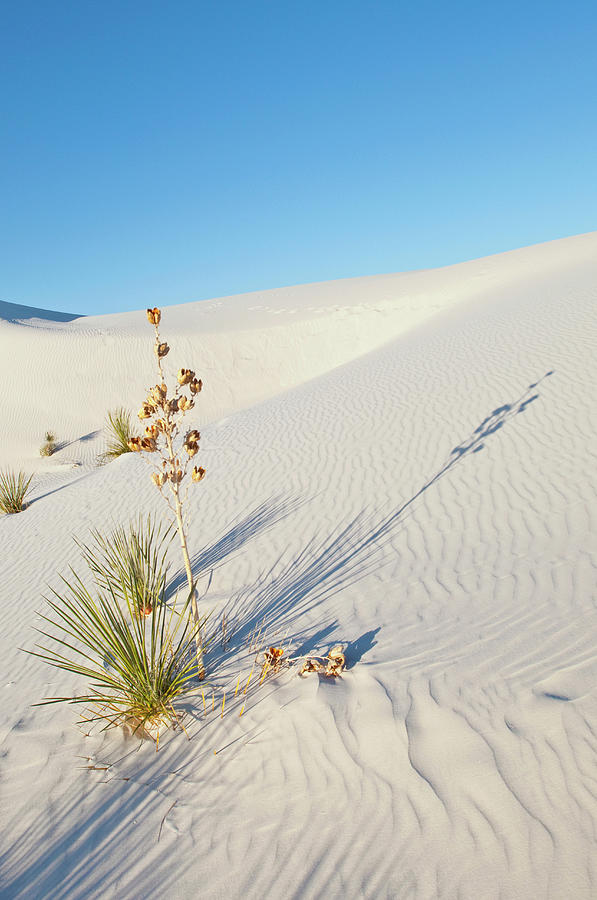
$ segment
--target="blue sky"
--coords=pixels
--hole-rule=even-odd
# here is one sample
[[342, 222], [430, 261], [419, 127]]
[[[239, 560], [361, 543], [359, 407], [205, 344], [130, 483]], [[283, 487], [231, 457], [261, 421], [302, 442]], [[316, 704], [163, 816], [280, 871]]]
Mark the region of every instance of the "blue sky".
[[593, 2], [385, 2], [248, 0], [201, 2], [109, 0], [17, 0], [3, 4], [0, 40], [0, 198], [0, 300], [80, 313], [99, 313], [188, 301], [290, 284], [438, 266], [597, 228], [597, 4]]

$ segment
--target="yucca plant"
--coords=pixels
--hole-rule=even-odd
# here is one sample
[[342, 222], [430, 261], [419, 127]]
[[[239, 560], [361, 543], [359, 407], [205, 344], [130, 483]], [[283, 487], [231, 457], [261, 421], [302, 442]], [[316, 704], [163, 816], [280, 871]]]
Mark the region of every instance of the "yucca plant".
[[51, 628], [37, 631], [46, 639], [46, 644], [37, 643], [35, 651], [28, 651], [54, 667], [75, 673], [90, 680], [88, 691], [75, 696], [47, 698], [36, 705], [63, 702], [85, 704], [88, 708], [82, 716], [84, 722], [103, 722], [103, 730], [121, 725], [144, 737], [152, 737], [159, 748], [159, 733], [162, 728], [182, 724], [174, 703], [191, 689], [191, 682], [197, 678], [197, 658], [193, 650], [197, 626], [189, 614], [190, 594], [180, 609], [168, 605], [163, 590], [148, 619], [138, 616], [134, 607], [123, 599], [129, 589], [121, 583], [118, 595], [108, 580], [105, 589], [92, 593], [72, 569], [71, 579], [62, 578], [62, 589], [45, 598], [50, 608], [48, 613], [40, 616]]
[[28, 476], [22, 471], [15, 473], [9, 470], [0, 472], [0, 511], [9, 514], [17, 513], [21, 511], [26, 507], [25, 498], [29, 490], [33, 475]]
[[55, 451], [57, 446], [56, 443], [56, 439], [55, 435], [51, 431], [46, 431], [44, 442], [40, 448], [40, 455], [43, 457], [48, 457], [52, 455]]
[[173, 536], [173, 526], [164, 527], [148, 515], [144, 522], [141, 516], [126, 527], [120, 525], [107, 538], [97, 530], [91, 530], [92, 544], [84, 544], [75, 539], [84, 559], [92, 572], [101, 591], [111, 591], [117, 598], [138, 615], [148, 615], [164, 594], [169, 566], [166, 561], [168, 546]]
[[122, 454], [132, 452], [128, 442], [135, 436], [131, 422], [131, 413], [123, 407], [120, 407], [107, 413], [106, 423], [107, 441], [107, 449], [101, 456], [102, 461], [107, 462], [118, 457]]

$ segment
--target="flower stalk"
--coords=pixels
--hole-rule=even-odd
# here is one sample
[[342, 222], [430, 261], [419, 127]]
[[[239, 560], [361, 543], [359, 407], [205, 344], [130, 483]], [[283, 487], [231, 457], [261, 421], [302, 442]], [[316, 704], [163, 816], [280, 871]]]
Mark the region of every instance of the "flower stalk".
[[[182, 420], [185, 414], [194, 407], [194, 398], [202, 390], [202, 382], [191, 369], [182, 368], [178, 371], [176, 388], [173, 396], [169, 396], [162, 363], [171, 348], [161, 338], [159, 331], [161, 312], [158, 308], [147, 309], [148, 322], [155, 327], [155, 352], [158, 383], [150, 389], [138, 413], [139, 420], [150, 420], [142, 437], [132, 438], [129, 444], [132, 451], [150, 454], [158, 453], [161, 461], [152, 474], [152, 480], [167, 501], [175, 517], [191, 602], [191, 609], [196, 631], [195, 640], [198, 675], [201, 680], [205, 677], [201, 631], [196, 588], [190, 560], [183, 510], [184, 498], [181, 487], [186, 475], [190, 474], [192, 483], [198, 483], [205, 476], [205, 468], [195, 465], [191, 469], [191, 462], [199, 450], [200, 433], [194, 429], [184, 434], [180, 451], [176, 451], [183, 426]], [[165, 488], [170, 495], [164, 493]]]

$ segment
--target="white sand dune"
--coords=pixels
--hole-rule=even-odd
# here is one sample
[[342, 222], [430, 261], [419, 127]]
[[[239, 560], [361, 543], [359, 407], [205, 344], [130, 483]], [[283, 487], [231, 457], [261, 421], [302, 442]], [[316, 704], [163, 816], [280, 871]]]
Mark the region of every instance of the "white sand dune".
[[[346, 642], [349, 671], [335, 683], [287, 673], [250, 689], [243, 717], [233, 700], [222, 718], [193, 699], [186, 703], [188, 736], [170, 733], [159, 748], [115, 733], [86, 735], [75, 727], [77, 709], [68, 705], [31, 708], [42, 697], [78, 692], [81, 682], [18, 650], [33, 647], [41, 594], [78, 558], [71, 538], [163, 507], [142, 460], [132, 454], [97, 468], [106, 410], [120, 404], [136, 409], [152, 378], [152, 333], [143, 313], [73, 318], [0, 304], [1, 463], [36, 472], [32, 504], [20, 515], [1, 517], [3, 702], [0, 709], [0, 894], [3, 898], [188, 897], [593, 898], [597, 893], [597, 539], [597, 232], [437, 270], [310, 285], [166, 308], [162, 327], [175, 366], [191, 365], [206, 382], [196, 416], [208, 478], [192, 492], [190, 541], [197, 571], [212, 577], [204, 606], [229, 617], [230, 643], [207, 658], [211, 687], [220, 698], [253, 663], [246, 638], [265, 619], [271, 641], [285, 635], [299, 654]], [[49, 427], [64, 445], [52, 458], [41, 460], [37, 451]]]

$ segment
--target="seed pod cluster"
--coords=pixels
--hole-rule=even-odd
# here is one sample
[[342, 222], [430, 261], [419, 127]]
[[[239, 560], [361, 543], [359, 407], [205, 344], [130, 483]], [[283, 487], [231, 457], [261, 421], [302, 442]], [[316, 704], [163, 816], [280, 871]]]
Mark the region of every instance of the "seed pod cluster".
[[[196, 405], [194, 398], [202, 389], [202, 382], [191, 368], [181, 368], [177, 371], [175, 391], [169, 396], [162, 368], [163, 361], [170, 349], [167, 343], [161, 340], [158, 327], [161, 320], [161, 310], [157, 307], [147, 310], [148, 321], [155, 327], [155, 351], [160, 379], [149, 391], [138, 413], [138, 419], [150, 420], [143, 437], [132, 438], [128, 446], [136, 452], [159, 453], [162, 458], [162, 469], [152, 474], [152, 481], [161, 490], [168, 482], [177, 498], [178, 488], [187, 473], [187, 467], [199, 451], [200, 432], [194, 429], [187, 432], [182, 440], [183, 462], [176, 455], [175, 445], [178, 441], [182, 417]], [[195, 465], [191, 470], [191, 482], [198, 483], [205, 475], [205, 468]]]
[[330, 649], [326, 658], [318, 657], [310, 657], [306, 658], [299, 672], [299, 676], [314, 672], [327, 677], [337, 677], [341, 676], [345, 669], [346, 663], [345, 651], [343, 645], [336, 645]]

